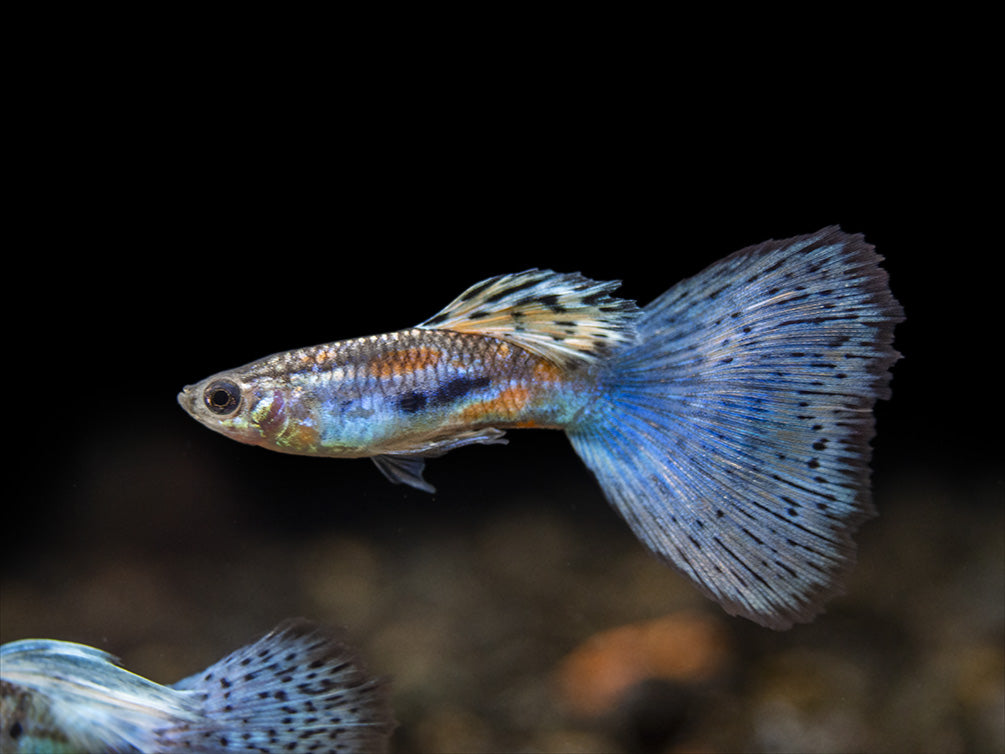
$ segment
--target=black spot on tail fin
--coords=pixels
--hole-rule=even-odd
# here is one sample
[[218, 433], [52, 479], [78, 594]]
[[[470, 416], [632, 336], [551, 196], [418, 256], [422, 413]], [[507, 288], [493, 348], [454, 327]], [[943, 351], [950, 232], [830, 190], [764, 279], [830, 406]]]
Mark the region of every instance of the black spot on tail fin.
[[303, 619], [286, 621], [263, 638], [235, 652], [209, 668], [176, 684], [175, 689], [202, 693], [205, 723], [162, 732], [162, 745], [166, 751], [193, 749], [206, 752], [252, 751], [311, 752], [317, 751], [386, 752], [394, 723], [389, 704], [387, 683], [369, 674], [356, 653], [330, 631]]
[[737, 252], [677, 285], [646, 307], [638, 324], [639, 343], [617, 351], [606, 365], [603, 397], [569, 432], [571, 441], [633, 530], [654, 552], [692, 578], [702, 590], [729, 611], [776, 629], [812, 619], [841, 587], [841, 577], [855, 559], [854, 531], [874, 513], [869, 490], [869, 462], [875, 400], [889, 396], [889, 369], [899, 356], [892, 347], [893, 329], [904, 313], [892, 296], [879, 257], [862, 238], [830, 227], [814, 234], [762, 244]]

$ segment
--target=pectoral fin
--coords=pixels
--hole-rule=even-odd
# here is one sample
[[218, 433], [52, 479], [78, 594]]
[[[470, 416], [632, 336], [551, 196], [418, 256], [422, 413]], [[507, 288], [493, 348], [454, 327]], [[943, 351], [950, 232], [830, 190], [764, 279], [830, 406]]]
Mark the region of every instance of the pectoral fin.
[[371, 457], [376, 466], [389, 481], [396, 484], [405, 484], [417, 489], [430, 493], [435, 493], [435, 488], [423, 479], [425, 460], [421, 456], [407, 455], [380, 455]]
[[434, 493], [436, 489], [422, 478], [426, 458], [440, 456], [455, 448], [471, 444], [506, 444], [507, 440], [503, 437], [504, 431], [490, 427], [441, 438], [428, 440], [421, 445], [403, 451], [373, 456], [372, 461], [390, 482], [397, 484], [404, 484], [429, 493]]

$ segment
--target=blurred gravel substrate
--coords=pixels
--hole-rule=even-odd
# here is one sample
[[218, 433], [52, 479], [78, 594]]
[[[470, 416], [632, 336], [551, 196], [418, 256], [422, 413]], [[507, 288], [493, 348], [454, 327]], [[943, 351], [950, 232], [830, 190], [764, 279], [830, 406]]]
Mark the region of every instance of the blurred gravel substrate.
[[[860, 536], [860, 560], [847, 590], [815, 623], [778, 634], [724, 615], [647, 552], [613, 518], [576, 516], [577, 508], [548, 496], [496, 506], [486, 515], [451, 523], [435, 516], [436, 501], [423, 503], [430, 514], [397, 526], [320, 527], [311, 532], [266, 532], [225, 506], [202, 525], [229, 529], [226, 537], [185, 536], [185, 509], [165, 519], [147, 518], [126, 499], [108, 501], [114, 509], [81, 513], [76, 535], [4, 572], [0, 634], [4, 642], [33, 635], [80, 641], [113, 651], [129, 669], [165, 683], [187, 676], [292, 615], [343, 626], [376, 672], [393, 676], [399, 752], [494, 751], [588, 752], [703, 751], [1004, 751], [1005, 745], [1005, 533], [1001, 482], [914, 476], [885, 481], [876, 493], [882, 516], [866, 525]], [[559, 681], [572, 652], [606, 630], [658, 621], [678, 621], [705, 615], [711, 633], [725, 635], [726, 657], [714, 677], [664, 676], [636, 686], [599, 713], [584, 717]], [[586, 693], [606, 680], [598, 676], [576, 677]], [[163, 545], [164, 532], [174, 527], [179, 546]], [[115, 530], [104, 530], [99, 521], [120, 521]], [[133, 537], [120, 536], [131, 521]]]

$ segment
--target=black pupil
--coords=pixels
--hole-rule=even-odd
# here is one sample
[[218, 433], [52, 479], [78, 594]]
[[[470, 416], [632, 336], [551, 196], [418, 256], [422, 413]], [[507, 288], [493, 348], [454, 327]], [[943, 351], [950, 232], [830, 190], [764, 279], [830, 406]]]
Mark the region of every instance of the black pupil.
[[225, 414], [232, 413], [237, 407], [239, 402], [240, 394], [239, 388], [233, 383], [229, 382], [220, 382], [210, 385], [207, 389], [204, 394], [206, 405], [213, 413], [220, 414]]

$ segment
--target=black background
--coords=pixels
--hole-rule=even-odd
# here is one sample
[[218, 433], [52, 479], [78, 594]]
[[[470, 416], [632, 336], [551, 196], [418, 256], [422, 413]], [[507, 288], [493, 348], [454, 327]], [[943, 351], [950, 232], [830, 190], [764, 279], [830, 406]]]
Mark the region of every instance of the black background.
[[[7, 270], [5, 383], [10, 532], [3, 556], [11, 564], [63, 537], [80, 539], [82, 522], [132, 538], [146, 521], [149, 546], [171, 546], [201, 531], [199, 514], [226, 496], [241, 501], [224, 515], [292, 530], [338, 521], [473, 513], [451, 490], [491, 501], [586, 475], [560, 433], [514, 433], [507, 448], [467, 448], [431, 463], [427, 476], [441, 490], [435, 499], [387, 484], [367, 462], [285, 457], [232, 443], [195, 424], [174, 402], [181, 386], [278, 350], [410, 326], [430, 316], [467, 286], [490, 275], [540, 266], [625, 282], [621, 293], [644, 304], [674, 283], [742, 246], [835, 225], [864, 234], [886, 258], [892, 289], [907, 311], [895, 341], [904, 358], [894, 369], [894, 400], [878, 404], [875, 474], [914, 468], [960, 479], [1001, 468], [994, 332], [995, 239], [980, 231], [991, 207], [975, 179], [984, 173], [981, 106], [951, 69], [913, 57], [913, 68], [846, 65], [880, 38], [867, 24], [830, 63], [817, 59], [811, 76], [800, 75], [807, 60], [771, 54], [752, 39], [744, 64], [720, 70], [653, 39], [608, 50], [574, 38], [554, 48], [537, 39], [531, 55], [462, 38], [448, 48], [388, 47], [367, 31], [356, 45], [278, 33], [272, 37], [173, 24], [90, 44], [65, 20], [38, 37], [40, 53], [19, 69]], [[104, 516], [90, 480], [97, 473], [136, 517]]]
[[[428, 93], [405, 81], [394, 98], [356, 90], [355, 106], [329, 96], [322, 108], [310, 88], [287, 90], [283, 81], [208, 81], [192, 92], [173, 87], [167, 71], [139, 91], [116, 85], [84, 94], [81, 82], [68, 82], [64, 102], [31, 140], [14, 218], [24, 228], [9, 277], [7, 426], [15, 446], [10, 458], [19, 534], [6, 554], [44, 538], [75, 508], [74, 477], [84, 464], [107, 464], [136, 498], [171, 506], [173, 469], [199, 459], [212, 472], [241, 481], [255, 517], [295, 528], [318, 517], [395, 516], [397, 507], [448, 510], [460, 476], [468, 492], [484, 487], [485, 497], [582, 471], [560, 433], [514, 433], [508, 448], [471, 448], [431, 462], [427, 476], [441, 489], [437, 502], [386, 483], [368, 463], [285, 457], [226, 441], [191, 421], [174, 402], [178, 389], [211, 373], [287, 348], [407, 327], [426, 319], [467, 286], [490, 275], [536, 266], [625, 281], [620, 293], [644, 304], [681, 278], [743, 246], [836, 225], [864, 235], [880, 252], [908, 319], [897, 329], [893, 401], [879, 404], [875, 472], [910, 466], [965, 476], [969, 469], [1001, 465], [990, 400], [998, 368], [968, 341], [992, 324], [980, 312], [989, 244], [972, 233], [978, 209], [956, 216], [961, 186], [951, 154], [921, 153], [901, 140], [900, 118], [885, 122], [843, 93], [796, 117], [723, 106], [720, 120], [689, 123], [641, 96], [616, 92], [602, 122], [590, 100], [494, 98], [448, 87]], [[158, 442], [153, 476], [145, 481], [117, 451]], [[821, 119], [840, 128], [815, 131]]]

